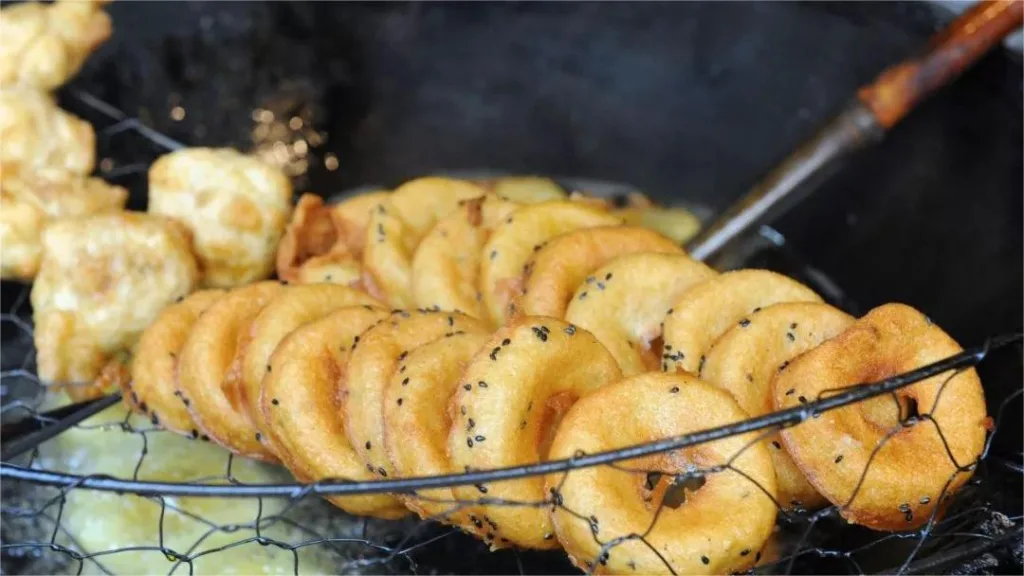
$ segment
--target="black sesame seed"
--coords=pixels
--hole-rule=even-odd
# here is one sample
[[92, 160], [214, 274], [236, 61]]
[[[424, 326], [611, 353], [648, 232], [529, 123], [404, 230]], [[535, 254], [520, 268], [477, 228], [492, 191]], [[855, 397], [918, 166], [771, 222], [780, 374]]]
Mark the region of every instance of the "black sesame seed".
[[605, 286], [603, 282], [597, 282], [596, 286], [597, 286], [598, 289], [603, 290], [605, 289]]
[[581, 300], [585, 299], [587, 295], [587, 291], [586, 293], [585, 291], [580, 294], [578, 299]]
[[613, 276], [614, 275], [610, 272], [605, 275], [605, 279], [606, 281], [610, 280]]
[[761, 561], [760, 560], [762, 556], [762, 553], [763, 552], [759, 551], [755, 554], [755, 562]]
[[270, 364], [267, 364], [266, 368], [266, 372], [269, 373], [271, 373], [272, 369]]
[[472, 389], [472, 385], [468, 383], [463, 385], [464, 390], [469, 391]]
[[532, 330], [536, 337], [543, 342], [547, 342], [547, 332], [538, 327], [533, 327]]
[[157, 413], [154, 411], [151, 416], [151, 423], [154, 425], [159, 425], [159, 419]]
[[410, 380], [407, 376], [406, 378], [403, 379], [401, 383], [402, 386], [407, 386]]
[[402, 406], [403, 402], [403, 398], [398, 398], [396, 402], [398, 406]]
[[185, 406], [188, 407], [190, 406], [190, 401], [189, 399], [182, 396], [182, 401]]
[[909, 503], [902, 503], [897, 507], [900, 512], [904, 512], [905, 513], [910, 511], [911, 507]]
[[701, 374], [703, 370], [706, 360], [706, 358], [703, 354], [700, 358], [698, 370], [698, 374]]
[[403, 365], [399, 368], [399, 373], [404, 373], [406, 369], [406, 367], [407, 366]]
[[365, 443], [365, 449], [370, 450], [372, 445], [370, 440]]
[[564, 332], [568, 335], [573, 336], [576, 332], [576, 328], [574, 325], [570, 325], [564, 329]]
[[762, 307], [755, 307], [752, 311], [752, 313], [756, 313], [762, 310]]
[[786, 336], [789, 341], [791, 342], [795, 342], [795, 335], [791, 332], [787, 332]]
[[381, 476], [386, 478], [387, 477], [387, 473], [385, 469], [382, 467], [381, 467], [377, 469], [378, 474]]
[[498, 253], [496, 250], [492, 250], [489, 255], [490, 260], [494, 260], [497, 257]]
[[744, 318], [739, 321], [739, 326], [742, 327], [748, 327], [751, 323], [750, 319]]
[[548, 533], [543, 536], [544, 541], [545, 540], [550, 540], [553, 538], [553, 534], [552, 533]]
[[148, 407], [145, 401], [144, 401], [139, 404], [139, 409], [144, 413], [148, 413]]
[[204, 434], [200, 437], [201, 440], [206, 442], [210, 442], [210, 438], [208, 435]]
[[468, 447], [471, 448], [473, 447], [473, 440], [471, 437], [467, 437], [467, 441], [466, 442]]
[[781, 446], [779, 442], [777, 441], [772, 441], [771, 443], [774, 448], [777, 449], [781, 450]]
[[477, 443], [485, 441], [486, 437], [482, 435], [478, 435], [474, 437], [474, 441], [479, 442]]
[[497, 355], [500, 350], [499, 346], [495, 348], [493, 348], [489, 355], [489, 356], [492, 361], [496, 361], [497, 359]]
[[926, 496], [925, 496], [920, 499], [920, 503], [923, 505], [929, 504], [931, 500], [930, 497]]
[[741, 549], [740, 556], [744, 557], [750, 554], [750, 549], [743, 549], [742, 551]]
[[374, 473], [375, 470], [374, 469], [372, 465], [372, 464], [367, 463], [366, 466], [370, 473]]
[[778, 373], [779, 371], [780, 373], [785, 370], [788, 366], [790, 362], [788, 360], [784, 362], [783, 362], [778, 369]]
[[447, 320], [449, 326], [454, 326], [454, 320], [453, 316], [449, 316], [448, 315]]
[[475, 421], [473, 418], [469, 418], [468, 421], [467, 426], [467, 430], [470, 430], [475, 427]]
[[794, 330], [797, 328], [798, 324], [794, 322], [795, 323], [791, 323], [790, 328], [790, 330]]
[[488, 386], [487, 382], [481, 380], [481, 381], [478, 382], [478, 386], [481, 388], [488, 388]]
[[276, 405], [275, 406], [279, 405], [279, 399], [274, 398], [274, 399], [271, 400], [272, 405]]
[[745, 375], [748, 382], [754, 382], [752, 374], [749, 373]]
[[710, 559], [707, 557], [702, 555], [701, 558], [702, 563], [706, 565], [709, 565], [710, 563]]
[[464, 406], [460, 406], [460, 411], [462, 415], [466, 415], [467, 414], [467, 410], [466, 406], [462, 405]]
[[398, 361], [400, 362], [404, 360], [407, 356], [408, 355], [408, 351], [403, 351], [398, 357]]
[[475, 485], [476, 489], [482, 493], [487, 493], [488, 491], [486, 487], [482, 484]]
[[675, 386], [670, 389], [670, 393], [678, 393], [679, 391], [679, 387]]
[[785, 392], [786, 397], [787, 396], [789, 396], [795, 393], [795, 389], [793, 388], [789, 389]]
[[805, 396], [802, 395], [798, 397], [798, 401], [802, 404], [806, 404], [808, 402]]
[[666, 313], [666, 315], [670, 315], [673, 314], [674, 310], [674, 308], [669, 308]]
[[844, 459], [844, 456], [840, 454], [841, 455], [837, 455], [834, 460], [835, 463], [838, 464]]
[[379, 236], [384, 236], [385, 234], [384, 228], [382, 223], [378, 223], [377, 231]]
[[258, 441], [260, 441], [262, 437], [261, 438], [261, 433], [257, 432], [255, 434], [255, 439]]
[[192, 429], [191, 431], [191, 435], [193, 439], [197, 438], [199, 437], [199, 433], [196, 429]]

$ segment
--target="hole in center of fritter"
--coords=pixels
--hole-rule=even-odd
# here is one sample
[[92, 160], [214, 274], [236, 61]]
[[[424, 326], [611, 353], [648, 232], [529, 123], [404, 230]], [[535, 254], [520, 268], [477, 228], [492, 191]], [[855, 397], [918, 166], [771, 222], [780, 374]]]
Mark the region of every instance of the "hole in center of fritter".
[[917, 399], [908, 395], [892, 394], [869, 399], [861, 403], [861, 411], [865, 420], [879, 429], [885, 431], [891, 430], [901, 425], [907, 425], [915, 423], [920, 417]]
[[537, 442], [538, 454], [542, 460], [546, 460], [557, 429], [562, 419], [577, 399], [575, 395], [567, 392], [553, 395], [543, 404], [537, 434]]

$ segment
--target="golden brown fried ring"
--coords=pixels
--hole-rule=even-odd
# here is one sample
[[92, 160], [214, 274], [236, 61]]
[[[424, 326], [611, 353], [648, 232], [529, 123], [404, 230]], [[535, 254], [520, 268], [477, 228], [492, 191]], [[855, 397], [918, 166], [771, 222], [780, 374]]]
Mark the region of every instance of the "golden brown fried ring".
[[291, 182], [282, 171], [263, 162], [259, 159], [228, 148], [188, 148], [164, 155], [155, 162], [149, 172], [149, 212], [174, 217], [186, 224], [193, 231], [195, 251], [204, 269], [204, 285], [214, 287], [240, 286], [266, 278], [273, 272], [276, 249], [289, 218], [292, 193]]
[[664, 342], [666, 353], [671, 352], [667, 371], [682, 370], [699, 375], [703, 366], [706, 353], [717, 339], [736, 323], [756, 310], [773, 304], [785, 302], [821, 302], [821, 298], [807, 287], [787, 277], [765, 270], [748, 269], [724, 273], [696, 285], [683, 293], [670, 310], [664, 321]]
[[565, 313], [565, 320], [591, 332], [613, 354], [624, 374], [628, 376], [651, 370], [659, 370], [672, 354], [670, 350], [664, 350], [661, 343], [662, 325], [666, 311], [687, 289], [717, 274], [710, 268], [682, 254], [637, 253], [616, 258], [586, 278], [573, 296]]
[[[534, 253], [526, 265], [520, 293], [510, 306], [509, 315], [536, 315], [563, 318], [574, 293], [591, 272], [619, 256], [640, 252], [683, 254], [683, 249], [665, 236], [643, 228], [624, 226], [607, 226], [581, 229], [565, 233], [550, 240]], [[603, 289], [604, 281], [597, 278], [593, 289]]]
[[[289, 470], [301, 481], [310, 482], [326, 479], [342, 479], [362, 481], [373, 479], [362, 460], [349, 443], [345, 434], [344, 414], [339, 387], [343, 386], [346, 367], [354, 339], [371, 326], [388, 316], [387, 312], [370, 306], [343, 308], [294, 330], [279, 344], [270, 359], [272, 370], [263, 380], [259, 403], [267, 426], [266, 432]], [[332, 503], [349, 513], [384, 518], [397, 518], [408, 515], [408, 511], [395, 496], [381, 494], [328, 498]]]
[[[978, 460], [985, 443], [988, 420], [982, 385], [974, 369], [957, 373], [947, 372], [895, 391], [896, 401], [890, 394], [823, 413], [781, 432], [787, 451], [819, 492], [839, 507], [840, 512], [849, 522], [880, 530], [912, 530], [928, 522], [938, 507], [941, 514], [951, 496], [972, 477], [973, 468], [963, 469]], [[963, 349], [948, 335], [913, 308], [900, 304], [886, 304], [871, 311], [839, 336], [796, 358], [773, 380], [774, 405], [778, 409], [794, 408], [845, 387], [875, 382], [957, 354]]]
[[336, 310], [351, 306], [381, 306], [381, 304], [366, 294], [348, 287], [330, 284], [310, 284], [291, 287], [275, 296], [254, 318], [248, 328], [248, 336], [239, 352], [242, 358], [243, 401], [258, 432], [262, 432], [268, 427], [258, 406], [261, 383], [270, 370], [269, 359], [281, 340], [296, 328], [327, 315]]
[[[429, 476], [461, 472], [452, 467], [447, 452], [447, 439], [452, 420], [447, 411], [449, 401], [462, 382], [460, 378], [467, 363], [488, 340], [489, 335], [481, 332], [468, 332], [448, 335], [413, 349], [403, 361], [388, 383], [383, 400], [384, 436], [387, 455], [398, 477]], [[402, 497], [404, 503], [422, 518], [439, 520], [456, 526], [483, 539], [486, 535], [485, 520], [477, 507], [456, 504], [454, 494], [449, 487], [433, 490], [421, 490], [415, 495]]]
[[93, 170], [95, 159], [95, 136], [92, 126], [87, 122], [60, 109], [51, 95], [41, 91], [26, 89], [8, 89], [0, 90], [0, 161], [5, 172], [11, 168], [27, 175], [40, 170], [59, 171], [81, 176], [87, 175]]
[[421, 240], [438, 221], [456, 209], [460, 201], [485, 195], [484, 189], [470, 182], [443, 178], [429, 177], [407, 182], [392, 192], [386, 205], [379, 205], [373, 210], [367, 231], [363, 263], [367, 273], [372, 277], [372, 282], [386, 294], [388, 302], [395, 307], [411, 307], [413, 300], [411, 292], [411, 262], [415, 251]]
[[[744, 410], [753, 418], [773, 411], [771, 383], [776, 374], [797, 356], [836, 336], [854, 322], [854, 318], [828, 305], [819, 303], [783, 303], [766, 307], [741, 320], [718, 339], [707, 354], [702, 378], [730, 392]], [[826, 505], [826, 500], [810, 485], [779, 442], [778, 436], [774, 434], [764, 440], [771, 452], [778, 482], [778, 500], [782, 506], [813, 509]]]
[[349, 441], [363, 459], [368, 469], [383, 477], [394, 476], [394, 471], [387, 457], [384, 441], [383, 405], [384, 391], [389, 380], [412, 349], [450, 333], [460, 332], [483, 333], [489, 331], [481, 322], [458, 312], [415, 312], [395, 311], [390, 318], [363, 333], [353, 347], [345, 378], [345, 394], [344, 407], [347, 433]]
[[39, 379], [49, 383], [91, 382], [110, 358], [131, 348], [146, 327], [150, 325], [165, 307], [193, 290], [198, 281], [199, 272], [190, 248], [188, 231], [178, 223], [163, 217], [137, 213], [118, 212], [61, 220], [48, 225], [43, 232], [43, 259], [31, 292]]
[[129, 195], [126, 189], [106, 183], [100, 178], [85, 177], [56, 170], [20, 171], [13, 169], [2, 169], [0, 180], [0, 203], [4, 209], [0, 213], [0, 277], [31, 281], [38, 271], [42, 252], [41, 237], [43, 228], [50, 222], [58, 219], [121, 211]]
[[[551, 317], [524, 317], [499, 330], [469, 364], [449, 411], [453, 421], [448, 440], [448, 448], [452, 466], [457, 470], [476, 471], [535, 463], [547, 460], [550, 441], [561, 417], [574, 402], [621, 378], [621, 373], [613, 357], [589, 332]], [[557, 547], [550, 518], [546, 509], [534, 506], [511, 506], [496, 505], [482, 507], [489, 520], [489, 544], [493, 547], [516, 545], [527, 548], [548, 549]], [[467, 501], [488, 498], [531, 504], [540, 503], [548, 497], [542, 476], [453, 488], [457, 497]]]
[[532, 176], [516, 176], [500, 178], [482, 183], [482, 185], [502, 199], [523, 204], [533, 204], [547, 201], [562, 200], [567, 198], [567, 192], [554, 181], [548, 178]]
[[239, 455], [276, 463], [274, 455], [261, 444], [261, 436], [250, 419], [244, 400], [242, 385], [241, 345], [248, 337], [248, 326], [265, 305], [287, 288], [276, 282], [259, 282], [230, 292], [209, 306], [195, 322], [180, 353], [178, 368], [178, 384], [195, 422], [214, 441]]
[[169, 430], [185, 435], [200, 436], [197, 427], [187, 407], [188, 400], [182, 397], [177, 382], [177, 370], [180, 354], [189, 333], [201, 313], [227, 293], [222, 290], [204, 290], [196, 292], [163, 310], [156, 320], [142, 333], [131, 364], [131, 380], [124, 391], [124, 398], [129, 407], [150, 415], [154, 422]]
[[615, 225], [619, 221], [603, 210], [571, 201], [554, 201], [527, 206], [517, 211], [496, 227], [484, 247], [481, 259], [480, 287], [485, 307], [492, 322], [499, 325], [505, 322], [510, 303], [522, 288], [524, 267], [538, 246], [561, 234], [583, 228]]
[[464, 202], [453, 212], [441, 220], [421, 242], [414, 255], [412, 265], [412, 291], [416, 306], [423, 308], [437, 307], [443, 310], [457, 310], [476, 318], [490, 320], [480, 299], [479, 284], [480, 265], [484, 246], [494, 227], [519, 208], [520, 204], [501, 200], [492, 194]]
[[[774, 503], [775, 481], [770, 455], [754, 433], [730, 437], [690, 448], [611, 466], [590, 467], [547, 477], [547, 488], [557, 493], [563, 506], [556, 507], [553, 516], [557, 537], [577, 567], [600, 574], [721, 574], [741, 572], [752, 567], [772, 533], [777, 510]], [[748, 417], [727, 393], [686, 374], [646, 373], [609, 385], [580, 400], [563, 419], [552, 444], [551, 459], [564, 459], [626, 447], [731, 424]], [[730, 468], [700, 476], [705, 482], [675, 508], [662, 505], [665, 492], [648, 490], [648, 475], [634, 469], [659, 471], [662, 476], [686, 475], [695, 468], [704, 470], [729, 463]], [[599, 542], [610, 542], [623, 540], [603, 553]], [[644, 534], [644, 542], [629, 536]]]
[[88, 56], [112, 34], [111, 18], [101, 9], [107, 0], [59, 0], [51, 4], [28, 2], [4, 7], [0, 19], [0, 38], [5, 39], [0, 49], [0, 84], [6, 90], [16, 87], [30, 87], [46, 91], [58, 88], [77, 73]]

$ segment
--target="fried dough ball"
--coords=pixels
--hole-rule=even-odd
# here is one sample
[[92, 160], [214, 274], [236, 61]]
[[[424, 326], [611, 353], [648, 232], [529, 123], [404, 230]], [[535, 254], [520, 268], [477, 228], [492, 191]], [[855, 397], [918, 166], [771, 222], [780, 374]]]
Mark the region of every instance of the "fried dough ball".
[[153, 324], [144, 331], [140, 339], [131, 364], [131, 379], [124, 386], [124, 401], [130, 408], [151, 416], [153, 423], [180, 434], [199, 437], [197, 426], [188, 409], [188, 400], [184, 398], [179, 390], [177, 373], [180, 352], [192, 327], [201, 313], [227, 293], [222, 290], [202, 290], [193, 293], [183, 300], [169, 306], [162, 311]]
[[[896, 531], [916, 529], [943, 512], [951, 496], [970, 479], [985, 445], [988, 419], [982, 385], [974, 368], [958, 372], [946, 372], [873, 399], [821, 413], [781, 432], [786, 449], [814, 487], [840, 509], [840, 514], [849, 522], [878, 530]], [[850, 386], [867, 384], [919, 368], [963, 351], [960, 345], [916, 309], [900, 304], [886, 304], [871, 311], [841, 334], [796, 358], [773, 381], [773, 406], [778, 410], [794, 408]]]
[[485, 307], [493, 323], [500, 325], [506, 321], [509, 305], [522, 288], [524, 267], [534, 252], [545, 242], [561, 234], [583, 228], [614, 225], [619, 221], [601, 209], [570, 201], [554, 201], [525, 206], [511, 215], [494, 229], [484, 248], [480, 276], [480, 289]]
[[107, 0], [59, 0], [51, 4], [27, 2], [0, 9], [0, 38], [4, 38], [0, 50], [0, 84], [6, 89], [13, 87], [29, 87], [48, 91], [59, 87], [76, 74], [88, 56], [112, 34], [111, 18], [101, 9]]
[[729, 272], [714, 277], [694, 286], [682, 294], [669, 311], [664, 321], [664, 348], [673, 355], [665, 358], [671, 362], [667, 367], [667, 371], [683, 370], [700, 376], [705, 360], [705, 355], [715, 341], [736, 323], [759, 309], [773, 304], [787, 302], [821, 302], [821, 298], [809, 288], [785, 276], [765, 270], [748, 269]]
[[[362, 481], [375, 479], [347, 439], [340, 392], [353, 342], [359, 335], [379, 321], [388, 317], [387, 311], [369, 306], [345, 307], [298, 328], [283, 339], [270, 358], [271, 372], [264, 378], [259, 403], [271, 442], [291, 472], [301, 481], [311, 482], [329, 478]], [[369, 494], [360, 496], [328, 497], [332, 503], [349, 513], [384, 518], [397, 518], [407, 515], [408, 511], [395, 496], [384, 494]]]
[[0, 278], [31, 281], [37, 273], [42, 255], [41, 234], [49, 223], [59, 219], [122, 211], [129, 193], [124, 188], [109, 184], [99, 178], [85, 177], [52, 171], [28, 172], [23, 173], [5, 168], [0, 176], [0, 203], [3, 209], [0, 213]]
[[415, 305], [422, 308], [438, 307], [443, 310], [457, 310], [476, 318], [490, 322], [490, 317], [486, 312], [480, 299], [479, 284], [480, 268], [484, 245], [495, 227], [522, 205], [507, 201], [490, 194], [486, 196], [465, 201], [452, 213], [440, 220], [421, 242], [414, 255], [412, 263], [412, 291]]
[[195, 322], [181, 350], [178, 366], [178, 386], [193, 418], [203, 432], [215, 442], [239, 455], [276, 463], [276, 457], [261, 442], [261, 436], [251, 419], [245, 402], [242, 375], [243, 346], [247, 340], [249, 326], [260, 310], [287, 288], [276, 282], [265, 281], [232, 290], [209, 306]]
[[239, 346], [242, 359], [242, 375], [243, 399], [251, 420], [258, 431], [263, 432], [268, 426], [258, 405], [262, 381], [271, 371], [269, 359], [280, 342], [292, 331], [307, 323], [325, 316], [338, 309], [356, 305], [379, 306], [379, 302], [362, 292], [343, 286], [328, 284], [312, 284], [291, 287], [270, 300], [254, 318], [248, 328], [248, 333]]
[[416, 312], [396, 311], [386, 320], [366, 331], [353, 345], [345, 377], [344, 404], [346, 431], [350, 443], [360, 455], [368, 468], [381, 477], [394, 477], [394, 471], [386, 452], [384, 440], [383, 403], [384, 392], [390, 379], [400, 368], [400, 364], [412, 349], [450, 333], [462, 332], [475, 333], [486, 333], [488, 328], [478, 321], [458, 312]]
[[426, 177], [407, 182], [392, 192], [386, 204], [379, 205], [373, 210], [367, 231], [363, 263], [375, 286], [385, 294], [388, 302], [395, 307], [404, 308], [411, 307], [413, 303], [411, 288], [411, 264], [414, 253], [420, 242], [437, 222], [455, 210], [461, 201], [479, 197], [485, 195], [485, 190], [472, 182], [436, 177]]
[[[852, 317], [828, 305], [819, 303], [782, 303], [766, 307], [742, 320], [727, 331], [707, 353], [701, 378], [728, 391], [751, 417], [758, 417], [773, 411], [772, 380], [778, 372], [799, 355], [838, 335], [855, 321]], [[789, 508], [814, 509], [822, 506], [827, 502], [809, 483], [781, 445], [778, 436], [774, 434], [764, 440], [769, 445], [778, 481], [778, 499], [781, 506]]]
[[[553, 519], [557, 536], [575, 566], [599, 574], [735, 574], [753, 567], [773, 531], [777, 510], [773, 499], [776, 487], [771, 458], [763, 443], [755, 442], [757, 433], [748, 433], [623, 463], [618, 466], [596, 466], [548, 476], [547, 487], [562, 505], [554, 508]], [[562, 419], [552, 445], [551, 459], [568, 459], [580, 454], [594, 454], [723, 426], [749, 418], [727, 393], [689, 375], [645, 373], [602, 388], [577, 402]], [[707, 470], [729, 464], [728, 468], [698, 475], [704, 481], [676, 507], [667, 506], [669, 480], [652, 486], [646, 471], [656, 471], [662, 477], [693, 478], [696, 470]], [[675, 489], [688, 491], [685, 484]]]
[[618, 257], [595, 271], [583, 281], [572, 298], [565, 313], [565, 320], [591, 332], [606, 346], [616, 359], [624, 375], [628, 376], [664, 367], [673, 355], [671, 347], [662, 347], [662, 323], [668, 310], [681, 294], [693, 286], [717, 275], [711, 268], [682, 254], [660, 253], [637, 253]]
[[31, 292], [35, 327], [39, 379], [50, 382], [80, 382], [93, 380], [106, 362], [116, 353], [129, 349], [141, 333], [167, 305], [192, 292], [198, 281], [198, 269], [190, 248], [188, 232], [178, 222], [158, 216], [137, 213], [119, 212], [58, 221], [45, 228], [42, 239], [43, 255], [39, 271]]
[[[532, 256], [526, 265], [521, 291], [511, 305], [509, 316], [517, 314], [563, 317], [577, 287], [584, 283], [590, 273], [618, 256], [640, 252], [683, 254], [683, 249], [661, 234], [643, 228], [626, 226], [606, 226], [575, 230], [556, 237], [545, 243]], [[604, 280], [597, 279], [592, 289], [604, 289]]]
[[[465, 366], [490, 338], [489, 334], [481, 332], [451, 333], [411, 350], [387, 383], [383, 399], [384, 439], [388, 457], [398, 477], [431, 476], [461, 472], [452, 466], [447, 453], [447, 439], [452, 417], [448, 414], [449, 400], [462, 382], [461, 377]], [[405, 505], [424, 519], [433, 519], [457, 526], [482, 539], [486, 537], [485, 519], [477, 507], [457, 502], [451, 488], [420, 490], [415, 495], [401, 496]]]
[[0, 156], [4, 171], [13, 170], [29, 175], [37, 171], [62, 171], [72, 175], [85, 176], [93, 170], [95, 159], [95, 135], [91, 124], [60, 109], [52, 96], [42, 91], [27, 89], [0, 89]]
[[379, 191], [354, 196], [331, 206], [325, 205], [322, 198], [314, 194], [303, 194], [297, 204], [277, 250], [276, 263], [278, 277], [294, 283], [329, 282], [353, 285], [358, 283], [362, 275], [361, 259], [372, 209], [387, 200], [388, 192]]
[[164, 155], [155, 162], [149, 171], [149, 212], [173, 217], [185, 223], [193, 231], [195, 250], [203, 269], [203, 284], [210, 287], [230, 287], [244, 285], [267, 277], [273, 272], [276, 250], [290, 215], [292, 190], [290, 182], [283, 172], [255, 158], [230, 149], [190, 148]]
[[[448, 450], [452, 466], [457, 470], [478, 471], [547, 461], [550, 441], [561, 418], [574, 402], [621, 378], [621, 373], [613, 357], [590, 333], [557, 319], [544, 317], [524, 317], [499, 330], [471, 361], [462, 377], [462, 385], [451, 401], [452, 424], [448, 440]], [[558, 546], [547, 507], [494, 505], [481, 507], [489, 519], [489, 544], [493, 548], [515, 545], [527, 548], [550, 549]], [[473, 486], [459, 486], [452, 489], [459, 499], [469, 501], [488, 498], [524, 503], [541, 503], [551, 495], [545, 490], [543, 477], [528, 477]]]

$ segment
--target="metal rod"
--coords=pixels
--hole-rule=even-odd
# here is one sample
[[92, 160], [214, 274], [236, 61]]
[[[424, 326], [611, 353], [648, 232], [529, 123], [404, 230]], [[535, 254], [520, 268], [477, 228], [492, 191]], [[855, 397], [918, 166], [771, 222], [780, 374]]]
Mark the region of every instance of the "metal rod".
[[955, 20], [941, 33], [934, 37], [923, 55], [908, 59], [885, 70], [874, 81], [857, 91], [857, 99], [765, 177], [690, 244], [689, 253], [696, 259], [707, 260], [719, 253], [737, 237], [756, 225], [776, 218], [808, 195], [839, 162], [856, 151], [878, 140], [924, 99], [951, 81], [977, 61], [1024, 21], [1024, 3], [1019, 0], [987, 0], [979, 3]]
[[[119, 391], [110, 395], [82, 404], [73, 405], [74, 409], [69, 414], [67, 406], [41, 416], [46, 417], [53, 417], [58, 419], [51, 424], [31, 432], [18, 434], [17, 430], [11, 430], [16, 438], [4, 442], [0, 451], [0, 460], [7, 462], [16, 457], [61, 433], [69, 428], [117, 403], [122, 399]], [[5, 438], [9, 429], [4, 430]]]

